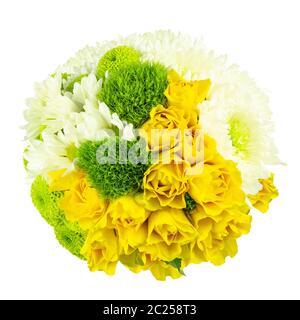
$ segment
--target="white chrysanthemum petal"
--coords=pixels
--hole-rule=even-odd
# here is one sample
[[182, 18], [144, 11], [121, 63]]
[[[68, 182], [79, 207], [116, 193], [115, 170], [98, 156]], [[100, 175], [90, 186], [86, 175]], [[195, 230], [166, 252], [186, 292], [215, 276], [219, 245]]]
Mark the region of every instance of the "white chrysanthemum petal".
[[41, 105], [46, 105], [51, 99], [61, 95], [61, 89], [62, 83], [60, 74], [55, 76], [47, 78], [44, 82], [35, 84], [35, 91], [36, 99], [40, 100]]
[[111, 117], [111, 123], [116, 126], [119, 130], [123, 130], [124, 126], [122, 121], [120, 120], [119, 116], [115, 113], [113, 113]]
[[54, 77], [50, 77], [41, 83], [37, 83], [35, 86], [35, 97], [26, 100], [27, 108], [24, 113], [24, 117], [27, 122], [25, 126], [26, 134], [26, 139], [33, 139], [38, 137], [44, 127], [44, 122], [46, 118], [45, 113], [45, 109], [48, 103], [57, 98], [61, 96], [61, 76], [56, 76]]
[[43, 175], [47, 180], [49, 172], [65, 168], [68, 170], [73, 170], [75, 164], [67, 156], [67, 144], [63, 141], [61, 141], [59, 137], [50, 133], [49, 135], [45, 130], [42, 134], [44, 140], [33, 140], [28, 147], [26, 152], [24, 154], [24, 158], [28, 161], [27, 165], [27, 169], [29, 173], [30, 177], [34, 177], [38, 175]]
[[134, 133], [134, 129], [132, 124], [127, 124], [129, 125], [125, 125], [122, 135], [122, 139], [129, 141], [133, 141], [137, 138], [136, 137]]
[[86, 77], [83, 77], [80, 82], [81, 83], [75, 83], [74, 85], [73, 94], [73, 98], [72, 96], [73, 101], [81, 105], [85, 105], [87, 100], [91, 102], [94, 105], [95, 109], [98, 105], [98, 103], [97, 94], [102, 86], [102, 81], [97, 81], [97, 80], [94, 74], [91, 74]]
[[107, 123], [100, 112], [98, 110], [94, 110], [94, 112], [83, 112], [79, 114], [77, 119], [76, 121], [77, 135], [80, 142], [82, 142], [88, 140], [94, 140], [92, 141], [98, 140], [99, 136], [103, 136], [103, 135], [99, 133], [105, 129], [111, 128], [110, 127], [110, 123]]
[[80, 107], [69, 98], [65, 96], [59, 96], [49, 101], [44, 111], [44, 118], [43, 125], [48, 127], [50, 131], [57, 132], [64, 128], [66, 122], [71, 118], [72, 114], [80, 111]]
[[106, 122], [108, 124], [112, 123], [111, 122], [111, 113], [108, 107], [105, 103], [101, 102], [100, 104], [99, 102], [99, 111], [101, 114], [103, 118]]

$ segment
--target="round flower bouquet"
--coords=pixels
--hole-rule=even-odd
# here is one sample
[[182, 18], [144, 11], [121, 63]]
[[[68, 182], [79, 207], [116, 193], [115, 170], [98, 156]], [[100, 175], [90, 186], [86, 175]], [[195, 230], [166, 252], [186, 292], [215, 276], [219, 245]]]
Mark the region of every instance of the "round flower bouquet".
[[114, 274], [117, 264], [121, 263], [135, 273], [149, 269], [156, 279], [163, 280], [168, 276], [177, 278], [183, 275], [183, 269], [191, 263], [211, 262], [215, 265], [223, 264], [227, 256], [233, 257], [237, 252], [237, 238], [249, 232], [251, 223], [250, 208], [254, 207], [263, 212], [267, 212], [270, 202], [278, 193], [273, 183], [273, 175], [267, 166], [279, 163], [277, 152], [271, 137], [272, 125], [267, 97], [247, 75], [234, 66], [228, 66], [224, 57], [218, 57], [206, 50], [202, 43], [183, 35], [161, 31], [142, 35], [135, 35], [85, 48], [35, 87], [35, 96], [27, 101], [28, 108], [25, 112], [27, 145], [24, 154], [24, 165], [32, 182], [31, 193], [33, 203], [43, 217], [53, 228], [58, 242], [77, 257], [86, 261], [91, 271], [103, 271], [110, 275]]

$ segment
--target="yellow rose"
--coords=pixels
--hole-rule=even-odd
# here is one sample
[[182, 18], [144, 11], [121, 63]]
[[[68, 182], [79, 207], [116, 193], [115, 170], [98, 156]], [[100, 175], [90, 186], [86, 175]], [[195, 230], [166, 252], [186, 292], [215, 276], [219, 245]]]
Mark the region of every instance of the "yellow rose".
[[195, 125], [187, 131], [184, 139], [184, 143], [182, 147], [182, 151], [183, 160], [190, 164], [190, 168], [185, 172], [190, 176], [195, 176], [200, 174], [203, 172], [204, 164], [213, 164], [222, 162], [224, 160], [217, 151], [216, 144], [215, 140], [204, 134], [203, 130], [201, 129], [200, 125]]
[[205, 135], [204, 138], [204, 162], [209, 164], [210, 163], [216, 163], [222, 161], [223, 159], [219, 153], [218, 154], [217, 148], [216, 141], [212, 138], [207, 135]]
[[158, 105], [152, 109], [150, 113], [150, 119], [141, 127], [147, 132], [152, 129], [170, 129], [168, 130], [175, 129], [183, 129], [187, 128], [188, 119], [185, 118], [184, 110], [174, 106], [171, 106], [167, 108], [161, 105]]
[[203, 167], [204, 155], [205, 154], [204, 149], [204, 140], [203, 133], [199, 125], [195, 125], [184, 132], [184, 135], [182, 140], [182, 144], [181, 148], [178, 148], [180, 153], [182, 154], [178, 154], [178, 156], [185, 160], [187, 162], [188, 162], [191, 167], [199, 165], [199, 166]]
[[153, 263], [152, 258], [150, 255], [145, 253], [146, 252], [140, 252], [137, 248], [136, 250], [129, 254], [124, 254], [120, 255], [120, 262], [130, 270], [135, 273], [138, 273], [143, 270], [148, 270], [151, 264]]
[[114, 230], [107, 228], [103, 229], [96, 226], [95, 229], [91, 229], [88, 234], [87, 238], [81, 250], [81, 254], [87, 259], [88, 264], [91, 271], [96, 271], [100, 270], [105, 272], [109, 275], [114, 275], [119, 256], [118, 240]]
[[188, 176], [189, 194], [198, 204], [202, 206], [207, 214], [212, 216], [220, 214], [224, 208], [230, 208], [235, 205], [239, 205], [245, 203], [245, 196], [241, 188], [241, 184], [242, 182], [240, 174], [233, 161], [223, 159], [219, 157], [219, 161], [212, 163], [204, 163], [202, 174]]
[[156, 279], [161, 281], [165, 281], [167, 276], [169, 276], [174, 279], [176, 279], [182, 276], [182, 274], [174, 267], [162, 261], [156, 261], [149, 268], [152, 274]]
[[216, 265], [224, 264], [226, 256], [233, 257], [237, 251], [236, 239], [250, 231], [252, 217], [248, 215], [249, 209], [247, 205], [244, 204], [240, 206], [235, 206], [229, 209], [227, 209], [217, 216], [209, 216], [200, 206], [195, 209], [191, 215], [191, 219], [198, 233], [197, 237], [190, 245], [190, 256], [187, 260], [193, 263], [198, 263], [206, 261], [209, 261]]
[[150, 150], [155, 152], [160, 151], [170, 150], [174, 148], [179, 145], [183, 131], [188, 128], [188, 123], [190, 120], [183, 110], [179, 108], [171, 106], [168, 109], [161, 105], [159, 105], [151, 110], [150, 114], [150, 118], [142, 127], [140, 131], [141, 135], [147, 140], [148, 144]]
[[187, 207], [186, 206], [185, 200], [184, 196], [187, 191], [187, 178], [185, 174], [187, 167], [187, 163], [180, 163], [178, 164], [172, 163], [168, 164], [157, 164], [153, 165], [145, 172], [143, 181], [144, 195], [145, 200], [147, 203], [147, 207], [150, 210], [156, 210], [162, 207], [168, 206], [179, 209]]
[[85, 176], [83, 172], [81, 171], [73, 171], [69, 173], [68, 174], [66, 169], [62, 169], [60, 170], [53, 171], [49, 173], [48, 172], [49, 180], [50, 180], [49, 185], [49, 189], [51, 192], [58, 191], [64, 191], [68, 190], [73, 187], [73, 185], [77, 183], [77, 181]]
[[109, 215], [112, 227], [116, 229], [118, 233], [120, 245], [124, 251], [125, 254], [130, 254], [137, 247], [145, 243], [147, 236], [147, 223], [145, 222], [149, 214], [144, 207], [139, 205], [132, 196], [125, 196], [112, 201], [109, 205], [107, 210], [107, 214]]
[[257, 194], [253, 195], [247, 195], [250, 200], [253, 206], [254, 207], [263, 213], [265, 213], [268, 211], [270, 202], [278, 196], [278, 191], [275, 185], [274, 184], [274, 176], [273, 174], [267, 179], [261, 179], [260, 182], [262, 184], [262, 188]]
[[168, 275], [174, 279], [178, 278], [183, 275], [173, 266], [163, 261], [154, 258], [149, 254], [144, 252], [140, 252], [136, 250], [129, 255], [120, 255], [120, 262], [133, 272], [136, 273], [147, 270], [150, 270], [154, 277], [158, 280], [163, 281], [165, 280]]
[[139, 248], [140, 251], [150, 254], [153, 259], [160, 259], [164, 261], [171, 261], [178, 257], [179, 259], [182, 250], [181, 247], [190, 242], [196, 237], [196, 231], [195, 229], [182, 210], [168, 208], [156, 211], [151, 214], [148, 219], [148, 233], [147, 244]]
[[201, 80], [187, 81], [182, 78], [173, 70], [169, 74], [168, 81], [169, 79], [169, 84], [166, 90], [165, 89], [165, 94], [168, 100], [168, 104], [176, 106], [185, 109], [189, 109], [190, 111], [194, 111], [199, 103], [203, 102], [207, 96], [211, 83], [209, 79], [205, 80]]
[[83, 230], [89, 229], [95, 225], [100, 220], [102, 220], [103, 224], [106, 225], [106, 218], [105, 214], [108, 203], [107, 201], [101, 198], [96, 190], [90, 186], [83, 173], [78, 170], [64, 176], [64, 171], [51, 173], [50, 175], [53, 181], [50, 186], [51, 191], [64, 191], [64, 195], [60, 200], [59, 205], [64, 212], [67, 220], [71, 222], [78, 222]]

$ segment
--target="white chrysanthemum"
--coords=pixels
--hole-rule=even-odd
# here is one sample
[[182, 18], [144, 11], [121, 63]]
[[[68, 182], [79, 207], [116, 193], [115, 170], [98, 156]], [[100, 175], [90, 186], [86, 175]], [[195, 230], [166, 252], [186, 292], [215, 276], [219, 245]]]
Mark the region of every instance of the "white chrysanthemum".
[[46, 127], [50, 130], [55, 133], [64, 128], [65, 124], [70, 120], [71, 122], [72, 114], [80, 111], [81, 107], [76, 104], [70, 97], [66, 96], [59, 96], [49, 101], [47, 105], [44, 109], [44, 119], [41, 125]]
[[[237, 99], [232, 100], [232, 97], [222, 98], [223, 104], [218, 101], [216, 94], [215, 99], [205, 101], [200, 107], [201, 117], [201, 123], [207, 133], [216, 140], [218, 149], [224, 158], [234, 160], [237, 164], [242, 175], [244, 191], [248, 194], [255, 194], [261, 189], [261, 185], [258, 180], [266, 178], [270, 175], [266, 165], [278, 163], [277, 151], [271, 138], [272, 126], [268, 113], [265, 112], [263, 105], [259, 114], [255, 108], [251, 108], [253, 101], [249, 100]], [[244, 91], [245, 97], [248, 95]], [[259, 100], [256, 101], [258, 107]]]
[[97, 80], [95, 75], [94, 74], [90, 74], [87, 76], [82, 78], [80, 82], [81, 83], [76, 83], [75, 82], [73, 91], [72, 100], [76, 103], [82, 106], [86, 105], [87, 101], [95, 108], [99, 107], [98, 106], [98, 102], [97, 95], [102, 86], [102, 80]]
[[99, 141], [110, 136], [114, 134], [113, 127], [119, 128], [118, 129], [121, 137], [126, 140], [133, 140], [135, 137], [132, 124], [120, 120], [119, 116], [115, 113], [112, 114], [107, 106], [103, 103], [99, 103], [98, 109], [93, 108], [88, 101], [85, 107], [86, 111], [80, 113], [74, 114], [74, 123], [76, 128], [76, 132], [79, 144], [87, 140], [95, 141]]
[[132, 140], [134, 137], [132, 125], [126, 123], [121, 121], [117, 114], [112, 114], [107, 106], [103, 103], [98, 103], [97, 94], [101, 87], [102, 82], [97, 80], [93, 73], [81, 79], [80, 83], [75, 83], [73, 93], [65, 92], [61, 89], [62, 83], [60, 76], [50, 77], [42, 83], [36, 85], [36, 96], [28, 101], [28, 108], [25, 113], [25, 117], [28, 122], [26, 126], [27, 133], [26, 138], [29, 144], [24, 156], [27, 162], [27, 169], [30, 176], [34, 177], [39, 174], [44, 175], [47, 179], [47, 173], [54, 170], [66, 168], [69, 171], [74, 169], [74, 150], [79, 147], [81, 143], [88, 140], [99, 141], [114, 134], [113, 127], [117, 127], [122, 137], [127, 140]]
[[46, 128], [41, 134], [41, 139], [30, 139], [28, 148], [24, 153], [24, 157], [27, 162], [27, 169], [29, 176], [33, 178], [40, 174], [48, 179], [48, 173], [55, 170], [64, 169], [71, 172], [74, 168], [75, 154], [81, 143], [88, 140], [93, 141], [100, 141], [115, 134], [114, 127], [118, 129], [120, 136], [125, 140], [134, 140], [135, 136], [132, 124], [121, 121], [116, 113], [112, 114], [109, 109], [104, 103], [100, 103], [98, 109], [94, 108], [91, 102], [87, 99], [86, 111], [77, 113], [73, 112], [68, 120], [63, 123], [63, 130], [55, 132], [50, 128]]
[[58, 133], [60, 134], [53, 134], [52, 132], [48, 132], [46, 128], [41, 135], [43, 140], [32, 140], [24, 154], [24, 158], [27, 162], [27, 170], [31, 179], [39, 175], [43, 175], [47, 180], [49, 172], [61, 169], [67, 169], [67, 171], [73, 170], [74, 166], [74, 162], [70, 154], [71, 154], [74, 149], [73, 141], [74, 137], [71, 133], [66, 130], [66, 134]]
[[49, 102], [56, 98], [61, 97], [61, 88], [62, 82], [60, 76], [56, 76], [54, 77], [50, 77], [43, 82], [35, 84], [35, 97], [27, 99], [26, 103], [28, 107], [24, 112], [24, 116], [27, 123], [25, 127], [26, 133], [26, 139], [31, 139], [36, 138], [40, 134], [44, 127], [45, 117], [45, 109]]

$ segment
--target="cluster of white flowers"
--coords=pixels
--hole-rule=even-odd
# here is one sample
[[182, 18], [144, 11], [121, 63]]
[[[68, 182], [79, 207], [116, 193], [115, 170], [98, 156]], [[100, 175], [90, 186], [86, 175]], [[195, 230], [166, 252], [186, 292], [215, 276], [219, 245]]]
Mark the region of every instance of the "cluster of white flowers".
[[[25, 113], [25, 117], [28, 122], [26, 128], [29, 145], [28, 149], [25, 153], [25, 157], [28, 162], [28, 171], [33, 175], [62, 167], [72, 169], [74, 164], [72, 158], [67, 156], [70, 146], [78, 147], [81, 142], [87, 139], [92, 140], [99, 140], [106, 136], [106, 130], [116, 125], [122, 132], [127, 140], [134, 138], [132, 125], [122, 121], [117, 114], [111, 114], [107, 106], [97, 100], [97, 93], [101, 87], [101, 80], [97, 81], [95, 74], [98, 61], [109, 49], [121, 45], [126, 45], [134, 48], [140, 52], [143, 60], [157, 61], [169, 67], [174, 69], [187, 79], [210, 79], [212, 84], [206, 101], [199, 105], [201, 124], [207, 134], [214, 138], [217, 142], [219, 152], [227, 159], [232, 159], [237, 163], [242, 175], [244, 191], [248, 194], [256, 194], [261, 188], [259, 179], [267, 178], [269, 174], [268, 165], [278, 163], [277, 151], [271, 137], [273, 129], [267, 97], [246, 74], [240, 71], [238, 67], [228, 65], [224, 56], [218, 56], [204, 47], [202, 41], [196, 41], [187, 36], [167, 31], [160, 31], [141, 35], [133, 35], [82, 49], [64, 65], [57, 68], [55, 76], [49, 78], [44, 82], [36, 86], [36, 96], [28, 101], [28, 109]], [[79, 75], [88, 74], [80, 83], [75, 83], [73, 93], [62, 91], [63, 83], [62, 77], [64, 73]]]
[[100, 103], [97, 98], [97, 94], [101, 86], [102, 80], [98, 81], [93, 73], [81, 79], [80, 83], [75, 83], [73, 93], [62, 91], [63, 82], [60, 73], [52, 77], [51, 76], [42, 83], [36, 85], [35, 97], [27, 100], [28, 109], [25, 112], [25, 119], [27, 120], [26, 131], [26, 138], [28, 146], [24, 154], [24, 157], [27, 163], [27, 171], [32, 178], [42, 173], [47, 179], [47, 173], [58, 169], [67, 168], [67, 172], [74, 169], [74, 160], [72, 156], [72, 151], [80, 146], [81, 143], [87, 140], [98, 141], [110, 136], [112, 132], [110, 129], [114, 127], [118, 128], [122, 137], [126, 140], [130, 140], [134, 139], [133, 125], [120, 120], [116, 113], [111, 113], [109, 109], [104, 103]]

